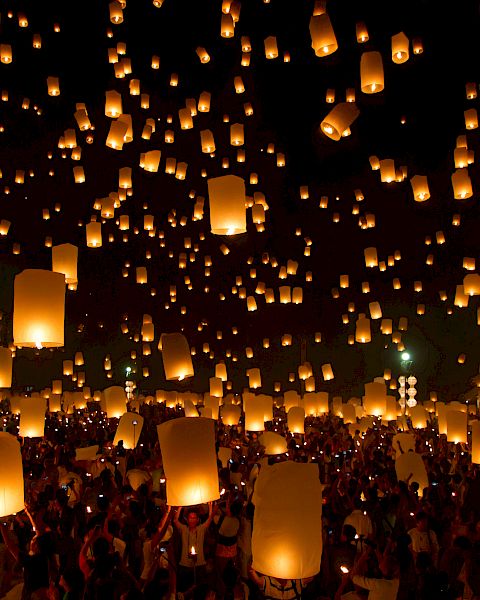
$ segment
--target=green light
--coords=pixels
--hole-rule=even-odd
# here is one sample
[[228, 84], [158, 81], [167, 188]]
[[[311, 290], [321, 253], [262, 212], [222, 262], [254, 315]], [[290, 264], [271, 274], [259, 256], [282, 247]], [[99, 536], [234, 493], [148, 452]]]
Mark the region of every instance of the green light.
[[410, 360], [410, 354], [407, 352], [403, 352], [401, 355], [401, 359], [404, 361], [406, 361]]

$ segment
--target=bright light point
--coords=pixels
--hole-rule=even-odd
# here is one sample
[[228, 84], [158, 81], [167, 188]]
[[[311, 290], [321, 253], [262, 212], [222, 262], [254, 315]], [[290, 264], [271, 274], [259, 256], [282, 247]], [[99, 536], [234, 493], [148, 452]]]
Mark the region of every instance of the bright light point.
[[40, 340], [36, 340], [35, 343], [35, 345], [37, 349], [41, 349], [43, 348], [42, 344]]
[[324, 127], [324, 131], [329, 134], [332, 134], [333, 132], [333, 128], [331, 126], [327, 125], [325, 126]]
[[235, 229], [233, 228], [229, 228], [227, 231], [227, 235], [233, 235], [235, 233]]
[[403, 361], [407, 361], [410, 360], [410, 354], [407, 352], [403, 352], [401, 356], [401, 358]]

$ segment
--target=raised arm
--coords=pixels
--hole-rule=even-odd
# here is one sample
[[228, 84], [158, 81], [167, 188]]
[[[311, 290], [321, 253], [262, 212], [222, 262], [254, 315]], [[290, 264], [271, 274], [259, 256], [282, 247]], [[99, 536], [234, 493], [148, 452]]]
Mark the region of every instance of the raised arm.
[[205, 522], [205, 526], [207, 529], [210, 525], [212, 521], [214, 512], [213, 508], [213, 504], [211, 500], [208, 504], [209, 506], [209, 512], [207, 520]]
[[182, 507], [178, 507], [175, 513], [174, 521], [174, 525], [178, 528], [180, 528], [180, 517], [182, 509]]
[[168, 506], [167, 510], [163, 516], [161, 521], [158, 527], [157, 531], [152, 538], [151, 545], [152, 551], [164, 537], [168, 527], [172, 514], [172, 507]]

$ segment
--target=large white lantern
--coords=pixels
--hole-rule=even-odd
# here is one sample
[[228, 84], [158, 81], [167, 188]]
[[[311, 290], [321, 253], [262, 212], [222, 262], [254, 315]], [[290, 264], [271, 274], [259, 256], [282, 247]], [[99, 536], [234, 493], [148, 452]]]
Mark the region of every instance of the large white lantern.
[[180, 381], [194, 375], [194, 371], [189, 347], [186, 338], [180, 333], [161, 334], [158, 348], [162, 351], [162, 356], [166, 380], [176, 380]]
[[39, 396], [34, 397], [21, 397], [20, 402], [20, 420], [19, 435], [22, 437], [26, 437], [35, 438], [44, 436], [45, 419], [45, 415], [47, 407], [47, 399]]
[[211, 233], [219, 235], [233, 235], [247, 232], [246, 231], [245, 181], [241, 178], [234, 175], [228, 175], [209, 179], [208, 184], [210, 215]]
[[2, 460], [0, 462], [0, 518], [8, 516], [21, 511], [24, 509], [24, 485], [22, 459], [20, 445], [17, 439], [11, 434], [4, 432], [0, 432], [0, 455]]
[[215, 442], [214, 424], [213, 420], [201, 417], [195, 418], [182, 417], [161, 423], [157, 428], [166, 480], [167, 504], [174, 506], [191, 506], [219, 499], [219, 488]]
[[138, 445], [138, 441], [143, 428], [144, 419], [140, 414], [129, 412], [127, 412], [121, 416], [113, 442], [113, 447], [117, 446], [120, 440], [123, 440], [123, 447], [126, 449], [133, 449]]
[[255, 507], [252, 542], [253, 568], [260, 573], [282, 579], [299, 579], [313, 576], [319, 572], [322, 552], [322, 487], [319, 480], [317, 465], [296, 463], [291, 461], [262, 467], [256, 482], [252, 501]]
[[13, 327], [14, 345], [22, 347], [59, 347], [64, 345], [65, 291], [65, 277], [63, 273], [55, 273], [50, 271], [38, 269], [27, 269], [15, 276], [14, 285], [14, 306]]

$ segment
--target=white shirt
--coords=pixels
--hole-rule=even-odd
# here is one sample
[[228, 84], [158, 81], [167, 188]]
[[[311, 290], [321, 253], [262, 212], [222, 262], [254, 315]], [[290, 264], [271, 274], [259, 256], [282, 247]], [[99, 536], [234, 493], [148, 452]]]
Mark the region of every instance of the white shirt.
[[427, 552], [431, 554], [438, 554], [439, 546], [436, 535], [434, 531], [430, 530], [423, 532], [419, 531], [416, 527], [408, 531], [408, 535], [409, 535], [412, 541], [412, 547], [413, 551], [417, 553], [422, 552]]
[[365, 589], [369, 590], [368, 600], [396, 600], [399, 586], [399, 578], [389, 580], [385, 579], [368, 578], [366, 577], [355, 575], [352, 579], [353, 583]]

